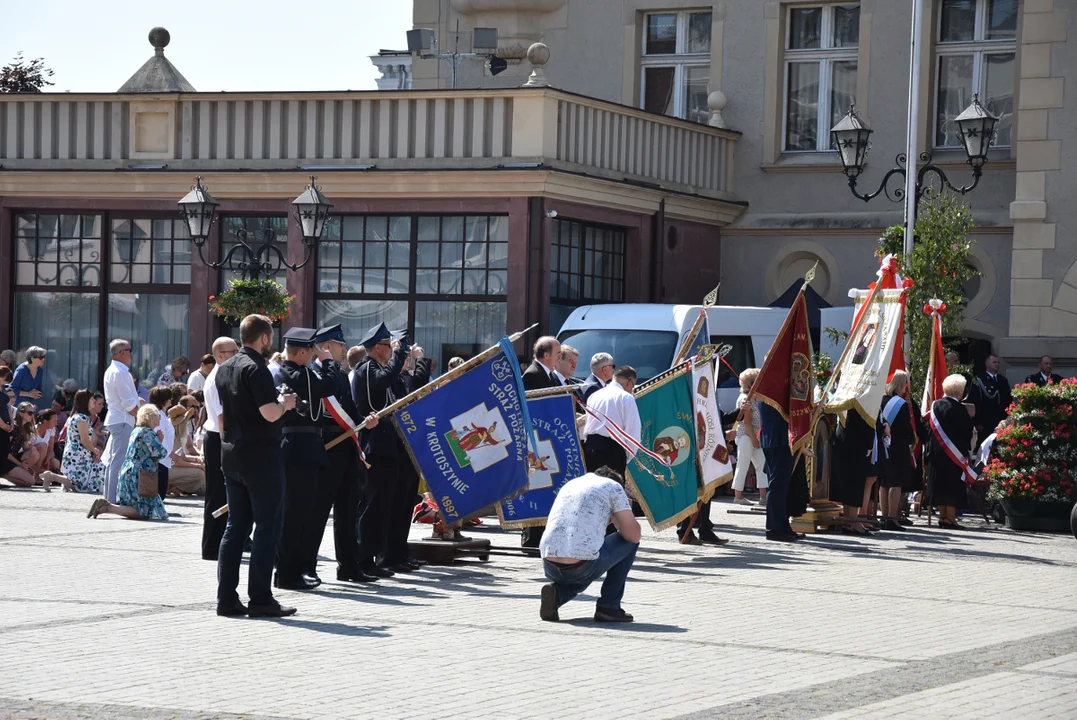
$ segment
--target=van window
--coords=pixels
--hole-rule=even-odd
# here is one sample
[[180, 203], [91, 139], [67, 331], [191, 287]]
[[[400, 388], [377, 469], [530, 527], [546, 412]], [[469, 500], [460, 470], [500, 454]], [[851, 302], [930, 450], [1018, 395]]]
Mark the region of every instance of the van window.
[[584, 380], [590, 373], [589, 363], [592, 356], [600, 352], [606, 352], [613, 355], [616, 366], [628, 365], [636, 369], [640, 383], [670, 368], [677, 345], [678, 334], [671, 331], [655, 331], [612, 329], [586, 329], [588, 330], [567, 331], [558, 336], [561, 344], [568, 344], [580, 351], [580, 357], [575, 376]]
[[744, 370], [751, 367], [756, 367], [752, 340], [751, 336], [723, 336], [711, 335], [710, 343], [719, 346], [728, 345], [732, 347], [725, 357], [725, 362], [719, 361], [717, 383], [721, 385], [735, 376], [730, 366], [735, 370], [737, 375]]

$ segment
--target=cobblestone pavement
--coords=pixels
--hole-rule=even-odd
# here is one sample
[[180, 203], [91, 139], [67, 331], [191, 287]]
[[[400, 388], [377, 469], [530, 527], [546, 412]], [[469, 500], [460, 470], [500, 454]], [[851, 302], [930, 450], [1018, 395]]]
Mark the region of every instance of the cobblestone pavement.
[[[519, 556], [494, 556], [489, 563], [430, 568], [369, 587], [336, 583], [331, 562], [322, 563], [323, 587], [312, 593], [280, 593], [300, 614], [282, 621], [216, 618], [214, 565], [199, 559], [201, 504], [188, 499], [168, 503], [179, 518], [154, 524], [109, 517], [86, 520], [91, 496], [5, 489], [0, 498], [0, 716], [20, 718], [468, 718], [991, 718], [1077, 718], [1077, 542], [1070, 536], [1019, 534], [969, 520], [975, 529], [964, 532], [918, 527], [867, 539], [819, 534], [796, 546], [765, 542], [760, 516], [727, 513], [728, 504], [716, 503], [712, 515], [731, 544], [721, 547], [681, 547], [671, 532], [646, 534], [624, 601], [638, 622], [627, 626], [597, 626], [591, 621], [593, 593], [563, 607], [559, 625], [538, 619], [539, 562]], [[469, 532], [503, 546], [518, 546], [518, 536], [487, 528]], [[332, 557], [331, 533], [326, 534], [323, 556]]]

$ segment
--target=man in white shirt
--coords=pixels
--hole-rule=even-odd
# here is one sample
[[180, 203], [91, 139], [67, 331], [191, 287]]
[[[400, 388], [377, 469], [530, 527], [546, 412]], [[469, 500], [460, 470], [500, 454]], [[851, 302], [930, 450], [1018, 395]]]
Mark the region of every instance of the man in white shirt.
[[125, 458], [137, 411], [144, 402], [138, 395], [129, 368], [132, 356], [131, 343], [122, 339], [115, 339], [110, 344], [111, 363], [104, 373], [104, 395], [108, 409], [104, 423], [109, 435], [101, 460], [107, 468], [103, 492], [104, 497], [111, 503], [117, 503], [119, 475]]
[[[595, 580], [605, 574], [594, 617], [597, 622], [632, 622], [633, 617], [620, 608], [626, 580], [634, 561], [641, 537], [641, 530], [617, 474], [606, 468], [571, 480], [562, 487], [554, 501], [540, 546], [545, 577], [551, 581], [541, 589], [540, 619], [555, 622], [559, 620], [558, 608], [580, 594]], [[618, 532], [606, 534], [607, 525], [613, 522]]]
[[585, 404], [594, 393], [608, 385], [612, 380], [615, 367], [613, 356], [608, 353], [602, 352], [594, 354], [590, 361], [591, 374], [583, 383], [587, 386], [583, 391], [583, 399]]
[[639, 441], [641, 434], [641, 421], [635, 399], [631, 393], [636, 385], [637, 372], [630, 366], [623, 366], [614, 372], [613, 381], [590, 396], [586, 404], [600, 414], [599, 418], [588, 415], [583, 431], [585, 468], [592, 473], [605, 465], [623, 476], [629, 455], [621, 445], [613, 440], [602, 416], [606, 417], [632, 437]]
[[188, 381], [188, 389], [190, 393], [200, 390], [204, 390], [207, 378], [215, 366], [216, 361], [212, 354], [206, 354], [201, 359], [198, 371], [192, 373]]
[[212, 348], [215, 364], [207, 377], [203, 390], [206, 420], [203, 426], [204, 433], [203, 454], [205, 465], [205, 486], [203, 527], [201, 553], [204, 560], [217, 561], [221, 542], [227, 523], [227, 515], [213, 518], [213, 512], [228, 503], [224, 476], [221, 466], [221, 437], [223, 408], [215, 382], [218, 370], [222, 363], [237, 353], [239, 349], [237, 344], [231, 337], [219, 337], [214, 341]]

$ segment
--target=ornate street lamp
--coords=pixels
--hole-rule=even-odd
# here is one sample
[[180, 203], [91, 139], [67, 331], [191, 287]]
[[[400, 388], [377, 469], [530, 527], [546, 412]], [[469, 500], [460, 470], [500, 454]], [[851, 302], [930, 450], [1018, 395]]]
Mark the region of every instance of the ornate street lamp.
[[[955, 118], [967, 157], [966, 162], [972, 169], [973, 182], [967, 186], [955, 187], [941, 168], [931, 164], [932, 156], [929, 152], [920, 153], [918, 160], [925, 164], [917, 171], [914, 202], [914, 213], [927, 187], [927, 175], [932, 172], [945, 187], [961, 195], [968, 193], [978, 185], [989, 149], [995, 137], [995, 129], [998, 119], [987, 112], [975, 94], [972, 104]], [[892, 178], [898, 176], [905, 179], [907, 158], [904, 153], [895, 156], [896, 166], [885, 174], [878, 188], [873, 192], [862, 194], [857, 190], [857, 180], [864, 170], [872, 131], [857, 114], [854, 107], [850, 107], [850, 111], [831, 129], [831, 137], [836, 147], [852, 192], [856, 197], [866, 202], [885, 192], [887, 198], [895, 202], [904, 201], [905, 189], [888, 187]]]
[[196, 185], [179, 203], [191, 237], [204, 264], [213, 269], [225, 267], [247, 279], [257, 279], [261, 276], [272, 277], [283, 268], [298, 270], [308, 263], [322, 235], [332, 205], [315, 184], [315, 177], [311, 176], [311, 182], [303, 193], [292, 202], [296, 209], [295, 220], [299, 223], [306, 252], [303, 260], [297, 264], [287, 263], [285, 252], [275, 241], [278, 234], [272, 229], [250, 231], [241, 228], [231, 230], [237, 241], [221, 261], [209, 262], [204, 256], [204, 249], [219, 204], [202, 184], [201, 177], [196, 177]]

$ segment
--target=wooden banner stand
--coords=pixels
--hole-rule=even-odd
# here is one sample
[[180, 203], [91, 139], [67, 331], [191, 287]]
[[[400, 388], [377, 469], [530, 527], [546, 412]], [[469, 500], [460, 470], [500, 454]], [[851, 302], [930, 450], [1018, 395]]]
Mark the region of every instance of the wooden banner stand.
[[490, 540], [482, 538], [469, 538], [461, 540], [448, 540], [432, 537], [427, 537], [417, 541], [409, 541], [408, 546], [412, 556], [431, 565], [454, 565], [458, 560], [469, 559], [477, 559], [482, 562], [488, 562], [492, 545]]

